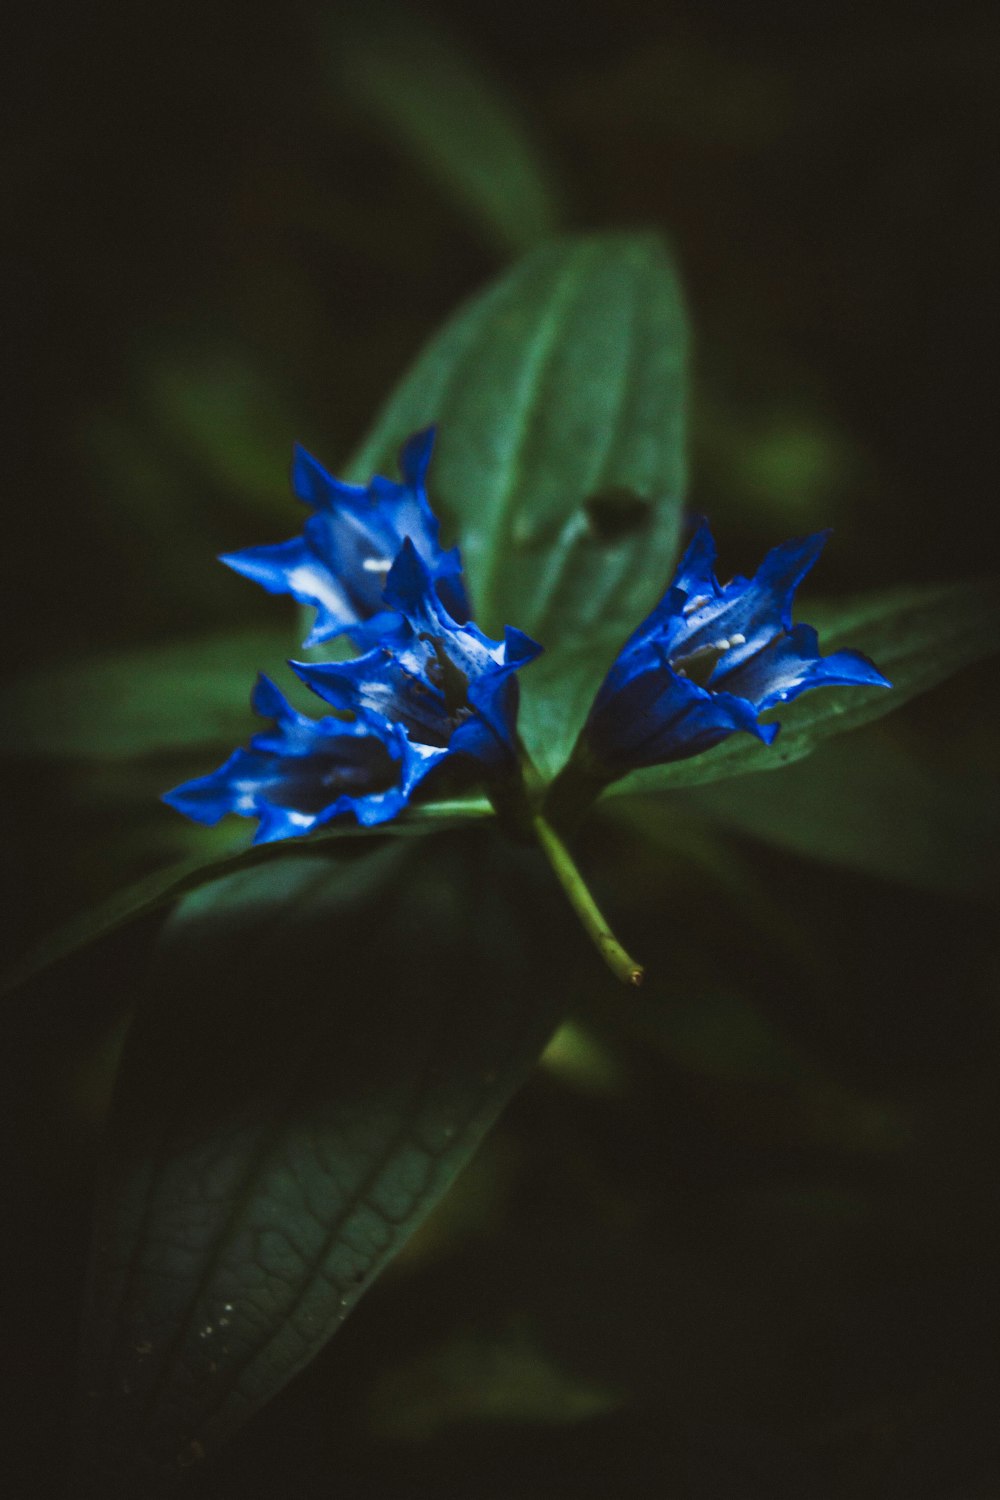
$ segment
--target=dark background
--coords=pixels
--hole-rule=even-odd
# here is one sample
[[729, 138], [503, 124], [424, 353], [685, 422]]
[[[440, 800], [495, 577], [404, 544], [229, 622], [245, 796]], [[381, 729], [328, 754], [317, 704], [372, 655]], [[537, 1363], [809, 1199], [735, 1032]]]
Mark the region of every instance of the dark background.
[[[336, 470], [418, 347], [455, 305], [500, 270], [514, 249], [424, 162], [356, 78], [358, 25], [438, 32], [509, 104], [546, 162], [561, 228], [660, 227], [679, 254], [696, 334], [691, 508], [711, 515], [733, 571], [786, 535], [831, 522], [837, 530], [818, 585], [825, 593], [994, 571], [995, 410], [985, 391], [996, 335], [996, 36], [991, 6], [676, 3], [474, 8], [445, 3], [399, 13], [287, 4], [271, 9], [153, 2], [22, 15], [5, 90], [9, 416], [4, 562], [5, 676], [91, 652], [270, 619], [275, 604], [214, 564], [217, 550], [288, 535], [287, 454], [298, 437]], [[900, 880], [850, 869], [718, 833], [670, 859], [606, 829], [608, 888], [649, 963], [672, 976], [649, 1001], [596, 1000], [521, 1098], [411, 1252], [211, 1479], [215, 1496], [765, 1495], [986, 1500], [997, 1493], [996, 960], [988, 901], [935, 890], [932, 855]], [[53, 1494], [65, 1436], [94, 1150], [140, 932], [114, 958], [13, 1002], [5, 1053], [19, 1100], [5, 1228], [14, 1495]], [[188, 829], [101, 769], [13, 754], [3, 762], [10, 953], [103, 891], [191, 846]], [[973, 669], [856, 741], [855, 756], [898, 751], [926, 778], [929, 828], [969, 830], [998, 812], [981, 791], [997, 760], [990, 666]]]

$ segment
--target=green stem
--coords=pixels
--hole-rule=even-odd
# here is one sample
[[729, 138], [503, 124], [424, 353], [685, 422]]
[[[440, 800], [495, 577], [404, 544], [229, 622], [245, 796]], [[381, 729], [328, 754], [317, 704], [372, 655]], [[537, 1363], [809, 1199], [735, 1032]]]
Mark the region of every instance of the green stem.
[[617, 940], [589, 891], [565, 844], [544, 817], [537, 813], [532, 820], [536, 836], [580, 921], [607, 965], [619, 980], [634, 987], [642, 983], [644, 973], [642, 966], [636, 963]]

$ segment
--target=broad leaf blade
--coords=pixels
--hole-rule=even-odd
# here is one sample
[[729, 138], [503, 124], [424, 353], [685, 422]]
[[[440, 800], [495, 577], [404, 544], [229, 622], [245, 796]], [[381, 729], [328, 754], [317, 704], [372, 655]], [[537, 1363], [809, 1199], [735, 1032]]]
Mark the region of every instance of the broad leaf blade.
[[660, 241], [652, 236], [596, 236], [559, 241], [522, 260], [508, 275], [461, 310], [422, 354], [388, 403], [351, 467], [352, 478], [391, 470], [398, 447], [409, 433], [437, 421], [440, 435], [430, 481], [432, 497], [460, 541], [478, 623], [494, 633], [507, 622], [534, 635], [549, 649], [590, 637], [602, 623], [627, 628], [662, 592], [674, 556], [684, 473], [683, 435], [686, 326], [677, 277]]
[[565, 993], [546, 954], [559, 947], [539, 931], [534, 859], [492, 841], [447, 838], [423, 845], [419, 865], [395, 845], [328, 862], [296, 859], [231, 877], [185, 900], [167, 928], [123, 1062], [99, 1215], [85, 1356], [84, 1438], [105, 1494], [142, 1492], [215, 1449], [316, 1353], [453, 1178], [544, 1045], [559, 1018]]
[[932, 891], [981, 900], [995, 900], [1000, 884], [1000, 807], [995, 785], [984, 778], [950, 778], [934, 772], [929, 765], [873, 728], [848, 741], [832, 740], [779, 776], [755, 781], [751, 790], [737, 780], [719, 781], [669, 799], [619, 799], [615, 805], [633, 821], [638, 836], [656, 838], [681, 815], [690, 813], [800, 856]]
[[206, 835], [204, 852], [158, 869], [123, 888], [56, 929], [0, 975], [0, 996], [13, 990], [91, 944], [222, 877], [260, 865], [268, 865], [291, 854], [303, 858], [328, 856], [331, 845], [381, 837], [398, 838], [445, 830], [492, 816], [493, 808], [483, 797], [471, 797], [414, 806], [401, 818], [377, 828], [363, 828], [348, 818], [304, 842], [252, 846], [216, 855]]
[[291, 628], [270, 630], [246, 630], [199, 637], [128, 651], [112, 652], [40, 671], [14, 681], [4, 692], [0, 748], [6, 752], [67, 757], [124, 758], [200, 745], [219, 745], [230, 748], [245, 739], [255, 722], [249, 697], [258, 671], [277, 675], [294, 696], [295, 688], [284, 664], [296, 647]]
[[1000, 644], [1000, 590], [994, 579], [947, 585], [935, 585], [866, 596], [837, 605], [829, 604], [802, 611], [818, 628], [824, 653], [851, 646], [867, 654], [894, 684], [891, 690], [872, 688], [826, 689], [810, 692], [769, 716], [780, 720], [783, 729], [770, 748], [746, 735], [736, 734], [703, 756], [634, 773], [611, 788], [612, 793], [629, 794], [673, 789], [778, 768], [806, 756], [828, 738], [879, 718], [967, 666], [995, 652]]

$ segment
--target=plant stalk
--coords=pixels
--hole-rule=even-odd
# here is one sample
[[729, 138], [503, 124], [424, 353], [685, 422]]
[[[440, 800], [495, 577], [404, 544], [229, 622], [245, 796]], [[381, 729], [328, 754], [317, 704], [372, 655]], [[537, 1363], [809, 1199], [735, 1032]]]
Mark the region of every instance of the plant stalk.
[[645, 971], [627, 952], [614, 935], [586, 885], [565, 844], [544, 817], [536, 813], [532, 819], [535, 834], [582, 925], [607, 965], [620, 981], [634, 987], [642, 983]]

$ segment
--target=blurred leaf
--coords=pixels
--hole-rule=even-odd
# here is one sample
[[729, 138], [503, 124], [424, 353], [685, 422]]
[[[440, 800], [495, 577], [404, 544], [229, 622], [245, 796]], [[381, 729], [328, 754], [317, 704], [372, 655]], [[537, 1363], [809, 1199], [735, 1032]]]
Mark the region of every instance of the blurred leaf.
[[991, 578], [947, 585], [930, 585], [863, 596], [854, 600], [809, 606], [805, 615], [818, 629], [824, 654], [849, 646], [864, 651], [894, 684], [891, 690], [876, 688], [824, 689], [808, 693], [780, 709], [781, 734], [771, 747], [738, 733], [705, 754], [672, 764], [644, 769], [615, 784], [611, 794], [631, 794], [689, 786], [758, 771], [778, 769], [809, 754], [827, 738], [879, 718], [1000, 647], [998, 624], [1000, 589]]
[[204, 565], [214, 549], [211, 537], [211, 488], [179, 458], [169, 442], [154, 430], [145, 413], [103, 408], [89, 411], [78, 424], [77, 443], [95, 501], [110, 513], [106, 565], [121, 570], [125, 577], [140, 579], [144, 610], [162, 600], [175, 612], [177, 597], [183, 597], [186, 613], [218, 614], [219, 594], [213, 567]]
[[234, 523], [220, 521], [220, 512], [264, 514], [273, 520], [288, 514], [288, 469], [298, 425], [287, 400], [245, 352], [221, 347], [164, 347], [148, 340], [131, 373], [132, 399], [90, 409], [78, 423], [78, 442], [96, 500], [112, 513], [111, 549], [120, 548], [120, 568], [145, 580], [136, 597], [166, 604], [169, 620], [180, 596], [191, 619], [199, 610], [218, 617], [222, 597], [211, 556]]
[[127, 886], [57, 929], [0, 976], [0, 995], [27, 982], [36, 975], [92, 943], [223, 876], [259, 864], [271, 864], [288, 855], [303, 857], [328, 855], [330, 842], [414, 835], [447, 829], [492, 815], [492, 808], [484, 798], [470, 797], [463, 800], [428, 803], [410, 808], [404, 817], [374, 829], [361, 827], [350, 820], [301, 842], [244, 847], [218, 855], [219, 833], [215, 830], [203, 830], [198, 854], [158, 869]]
[[241, 351], [218, 348], [152, 349], [139, 376], [149, 411], [171, 442], [171, 446], [202, 471], [212, 483], [238, 501], [277, 516], [288, 496], [288, 473], [298, 422], [276, 384]]
[[166, 927], [123, 1061], [97, 1222], [84, 1362], [84, 1439], [105, 1494], [130, 1493], [213, 1452], [315, 1355], [449, 1184], [536, 1058], [560, 1017], [565, 994], [540, 923], [532, 857], [494, 842], [462, 838], [424, 845], [418, 868], [399, 846], [382, 843], [356, 856], [297, 859], [228, 877], [185, 899]]
[[377, 1435], [394, 1442], [425, 1442], [443, 1432], [474, 1421], [505, 1425], [521, 1421], [549, 1425], [573, 1423], [614, 1410], [622, 1403], [618, 1394], [561, 1366], [532, 1339], [529, 1327], [514, 1320], [500, 1331], [476, 1330], [456, 1332], [444, 1342], [392, 1369], [377, 1382], [371, 1396], [370, 1420]]
[[258, 671], [280, 676], [294, 698], [297, 694], [284, 665], [295, 649], [295, 638], [288, 625], [270, 630], [248, 630], [208, 636], [87, 658], [16, 679], [4, 692], [0, 751], [66, 757], [122, 758], [204, 744], [232, 747], [246, 737], [254, 722], [249, 697]]
[[376, 120], [391, 141], [403, 149], [504, 251], [525, 251], [555, 233], [559, 209], [551, 174], [520, 115], [517, 102], [506, 97], [470, 57], [425, 15], [418, 17], [392, 5], [374, 3], [356, 8], [347, 23], [346, 37], [337, 36], [338, 86], [361, 110]]
[[388, 403], [350, 470], [356, 479], [390, 466], [405, 435], [435, 420], [441, 429], [430, 489], [462, 545], [477, 622], [492, 632], [511, 622], [543, 642], [547, 653], [525, 679], [522, 731], [534, 750], [548, 741], [552, 717], [564, 711], [550, 700], [569, 663], [580, 693], [592, 692], [620, 641], [662, 592], [673, 561], [685, 474], [684, 452], [686, 325], [676, 274], [656, 237], [597, 236], [563, 241], [534, 253], [459, 313], [425, 350]]
[[738, 532], [744, 525], [758, 536], [773, 525], [776, 530], [799, 534], [832, 525], [843, 526], [871, 485], [870, 460], [829, 406], [829, 398], [808, 369], [777, 357], [773, 351], [754, 350], [752, 358], [741, 348], [735, 358], [731, 350], [701, 350], [699, 384], [693, 395], [692, 468], [718, 534]]
[[541, 1066], [566, 1085], [587, 1094], [599, 1096], [625, 1092], [627, 1083], [625, 1071], [601, 1038], [588, 1029], [573, 1021], [567, 1021], [559, 1028], [541, 1058]]
[[[995, 784], [977, 778], [935, 775], [928, 766], [896, 744], [871, 732], [855, 740], [825, 744], [808, 761], [788, 767], [782, 777], [755, 782], [752, 796], [733, 782], [723, 782], [691, 792], [688, 806], [707, 817], [797, 854], [936, 891], [995, 899], [1000, 884], [1000, 802]], [[647, 815], [656, 818], [655, 804]]]

